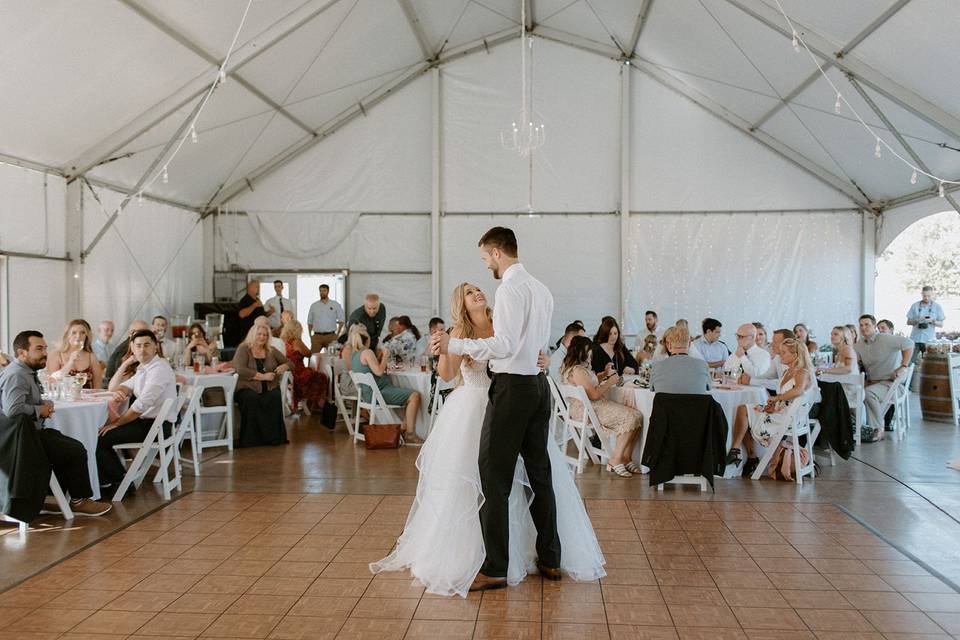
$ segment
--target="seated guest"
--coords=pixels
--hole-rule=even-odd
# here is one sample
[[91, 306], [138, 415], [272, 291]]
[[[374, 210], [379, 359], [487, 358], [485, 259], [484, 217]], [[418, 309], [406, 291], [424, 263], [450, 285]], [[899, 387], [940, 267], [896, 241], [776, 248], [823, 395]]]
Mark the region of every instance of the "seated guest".
[[[857, 356], [852, 345], [852, 341], [848, 329], [844, 326], [834, 326], [831, 332], [831, 342], [833, 349], [833, 367], [819, 368], [815, 371], [818, 376], [823, 373], [840, 375], [853, 374], [859, 374], [859, 369]], [[851, 385], [844, 383], [843, 387], [850, 409], [854, 410], [857, 400], [856, 389]]]
[[745, 372], [740, 374], [738, 382], [745, 385], [761, 386], [775, 392], [785, 369], [780, 359], [779, 352], [783, 341], [787, 339], [796, 339], [791, 329], [778, 329], [774, 331], [770, 348], [771, 356], [770, 364], [766, 371], [752, 375]]
[[113, 351], [108, 362], [104, 377], [106, 383], [111, 380], [122, 362], [130, 356], [129, 345], [130, 339], [135, 332], [146, 330], [150, 330], [150, 326], [145, 322], [141, 320], [133, 320], [129, 326], [126, 337]]
[[194, 323], [190, 326], [188, 335], [189, 341], [185, 348], [185, 353], [188, 357], [187, 363], [192, 362], [193, 355], [200, 354], [205, 356], [206, 363], [210, 364], [211, 359], [218, 356], [218, 351], [216, 342], [208, 341], [203, 323]]
[[852, 344], [856, 344], [859, 340], [859, 335], [857, 326], [852, 324], [846, 324], [845, 326], [849, 331], [849, 335], [853, 336]]
[[435, 317], [430, 319], [428, 326], [428, 334], [431, 335], [438, 332], [442, 332], [446, 331], [445, 322], [443, 319], [438, 317]]
[[895, 329], [893, 322], [887, 319], [882, 319], [877, 322], [877, 329], [879, 333], [889, 334], [893, 334]]
[[[285, 353], [286, 347], [282, 339], [274, 336], [271, 331], [268, 343], [273, 348], [281, 353]], [[254, 326], [264, 326], [270, 329], [266, 316], [259, 316], [254, 322]]]
[[394, 357], [406, 362], [414, 359], [417, 351], [418, 342], [421, 338], [419, 330], [413, 325], [410, 317], [405, 315], [396, 317], [396, 333], [390, 341], [388, 345], [384, 343]]
[[795, 325], [793, 330], [797, 340], [804, 344], [810, 354], [815, 354], [818, 350], [818, 345], [812, 338], [806, 325], [802, 323], [799, 323]]
[[[630, 477], [641, 472], [640, 467], [632, 461], [632, 453], [641, 433], [642, 418], [640, 413], [635, 409], [608, 399], [605, 395], [619, 382], [619, 377], [614, 371], [602, 383], [590, 366], [591, 361], [596, 361], [591, 352], [602, 350], [602, 344], [592, 343], [589, 338], [582, 336], [573, 336], [560, 370], [560, 379], [563, 384], [582, 387], [591, 403], [604, 433], [600, 437], [616, 436], [615, 445], [606, 469], [621, 477]], [[571, 401], [570, 412], [574, 419], [583, 419], [583, 409], [579, 402]]]
[[669, 357], [654, 363], [651, 370], [651, 391], [675, 394], [706, 394], [710, 387], [709, 371], [704, 361], [687, 355], [690, 343], [688, 330], [675, 326], [667, 329], [663, 337]]
[[294, 397], [293, 402], [294, 407], [298, 407], [301, 401], [305, 401], [308, 411], [317, 412], [321, 410], [325, 403], [328, 391], [329, 382], [326, 375], [305, 365], [303, 360], [311, 356], [311, 348], [302, 341], [303, 328], [300, 322], [292, 320], [283, 325], [280, 336], [285, 345], [285, 355], [291, 364]]
[[585, 336], [585, 331], [582, 325], [577, 322], [568, 324], [562, 337], [557, 347], [550, 357], [549, 370], [549, 375], [555, 379], [559, 379], [560, 370], [569, 348], [569, 346], [573, 338], [579, 336]]
[[241, 420], [238, 446], [243, 447], [284, 444], [288, 442], [283, 414], [281, 393], [279, 386], [282, 375], [291, 367], [285, 354], [270, 346], [271, 335], [268, 324], [258, 322], [249, 331], [244, 342], [239, 345], [232, 362], [238, 375], [236, 401], [240, 408]]
[[786, 339], [781, 344], [779, 354], [781, 361], [786, 368], [780, 380], [776, 394], [772, 396], [765, 405], [758, 405], [749, 408], [744, 405], [738, 407], [734, 423], [734, 431], [731, 449], [727, 457], [727, 464], [739, 464], [741, 460], [740, 446], [744, 443], [746, 432], [750, 431], [752, 438], [746, 440], [747, 461], [743, 469], [743, 476], [751, 475], [756, 469], [759, 463], [759, 458], [754, 456], [752, 440], [755, 440], [764, 447], [777, 446], [787, 426], [788, 416], [786, 410], [792, 401], [802, 397], [815, 382], [811, 358], [804, 344], [797, 339]]
[[[156, 335], [151, 329], [134, 332], [129, 344], [132, 355], [123, 361], [115, 376], [110, 381], [109, 390], [115, 392], [115, 399], [121, 403], [135, 397], [127, 410], [100, 428], [96, 456], [101, 486], [114, 486], [122, 481], [126, 472], [112, 446], [119, 444], [142, 442], [148, 433], [164, 402], [168, 399], [175, 399], [177, 394], [175, 375], [168, 362], [159, 355], [159, 347]], [[176, 418], [176, 407], [172, 405], [163, 423], [164, 432], [168, 435]], [[137, 372], [124, 382], [120, 382], [134, 364]]]
[[89, 324], [85, 320], [76, 319], [70, 321], [61, 340], [60, 349], [50, 353], [47, 363], [46, 370], [56, 378], [62, 378], [66, 376], [80, 376], [85, 378], [83, 386], [89, 389], [101, 389], [103, 377], [103, 370], [92, 349], [92, 335]]
[[114, 323], [108, 320], [104, 320], [99, 324], [97, 337], [92, 344], [92, 349], [95, 356], [100, 363], [105, 368], [113, 351], [114, 345], [110, 343], [114, 333]]
[[722, 367], [730, 353], [726, 344], [720, 340], [722, 324], [718, 320], [711, 318], [707, 318], [702, 321], [702, 336], [693, 341], [690, 350], [690, 355], [706, 361], [709, 369]]
[[914, 343], [908, 338], [891, 334], [882, 334], [877, 331], [875, 317], [865, 313], [859, 320], [862, 339], [853, 346], [866, 374], [865, 403], [867, 415], [867, 422], [862, 431], [862, 441], [869, 442], [883, 439], [884, 417], [881, 413], [881, 404], [894, 380], [906, 371], [911, 361], [914, 347]]
[[398, 317], [394, 316], [389, 319], [387, 323], [387, 333], [384, 337], [381, 344], [385, 347], [389, 346], [389, 343], [400, 331], [398, 324]]
[[[349, 345], [351, 362], [350, 369], [355, 372], [372, 374], [386, 404], [405, 406], [404, 440], [407, 445], [420, 446], [424, 441], [416, 433], [416, 423], [421, 401], [420, 394], [410, 389], [392, 385], [386, 375], [389, 350], [385, 348], [381, 350], [379, 359], [370, 346], [371, 339], [364, 324], [356, 324], [351, 328]], [[372, 393], [365, 385], [362, 389], [364, 402], [370, 402]]]
[[756, 328], [757, 332], [755, 343], [757, 346], [765, 350], [769, 353], [771, 347], [767, 340], [767, 335], [766, 330], [763, 324], [759, 322], [753, 322], [752, 325]]
[[158, 343], [160, 348], [159, 355], [164, 358], [173, 358], [175, 354], [176, 348], [175, 342], [171, 339], [167, 337], [167, 331], [169, 327], [169, 323], [166, 317], [159, 315], [152, 318], [152, 329], [157, 337]]
[[[363, 306], [354, 310], [348, 318], [346, 326], [347, 330], [355, 324], [364, 324], [370, 339], [370, 349], [376, 351], [380, 341], [380, 335], [383, 329], [386, 318], [385, 306], [381, 303], [378, 295], [374, 293], [367, 293]], [[344, 333], [338, 340], [342, 344], [347, 343], [348, 333]]]
[[644, 320], [645, 324], [644, 329], [637, 334], [635, 341], [635, 351], [639, 352], [644, 350], [647, 343], [647, 338], [653, 337], [652, 341], [655, 346], [663, 336], [663, 331], [658, 325], [658, 316], [656, 312], [652, 310], [646, 310]]
[[608, 365], [612, 365], [611, 369], [620, 375], [628, 375], [635, 374], [640, 367], [633, 356], [625, 347], [617, 321], [612, 316], [604, 316], [594, 338], [595, 347], [592, 351], [592, 370], [598, 374], [607, 370]]
[[[41, 400], [41, 391], [36, 372], [45, 367], [47, 358], [46, 344], [42, 334], [36, 331], [23, 331], [16, 336], [13, 343], [15, 358], [0, 374], [0, 413], [9, 418], [19, 415], [27, 415], [35, 419], [44, 452], [61, 487], [71, 498], [70, 505], [75, 514], [82, 516], [98, 516], [111, 510], [111, 504], [92, 500], [87, 453], [83, 444], [53, 428], [44, 428], [48, 419], [54, 412], [53, 402]], [[44, 505], [44, 513], [61, 513], [54, 500], [47, 500]]]
[[746, 373], [751, 376], [756, 376], [768, 371], [771, 363], [770, 353], [756, 345], [756, 339], [757, 329], [751, 322], [738, 327], [736, 336], [737, 346], [735, 352], [728, 357], [724, 364], [724, 370]]

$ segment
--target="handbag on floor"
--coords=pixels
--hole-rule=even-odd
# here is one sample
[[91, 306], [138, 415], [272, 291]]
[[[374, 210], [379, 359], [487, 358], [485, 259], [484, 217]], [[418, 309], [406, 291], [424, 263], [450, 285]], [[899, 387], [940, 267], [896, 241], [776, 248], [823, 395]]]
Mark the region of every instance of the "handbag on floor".
[[336, 421], [338, 413], [336, 405], [330, 402], [325, 402], [322, 408], [320, 417], [321, 423], [327, 428], [331, 430], [335, 429]]
[[[784, 440], [778, 446], [768, 465], [768, 475], [773, 479], [794, 482], [794, 461], [791, 442]], [[801, 466], [806, 466], [809, 461], [809, 455], [806, 448], [800, 446], [799, 453]]]
[[363, 428], [363, 432], [365, 443], [367, 449], [395, 449], [400, 447], [403, 443], [402, 432], [402, 425], [398, 424], [368, 424]]

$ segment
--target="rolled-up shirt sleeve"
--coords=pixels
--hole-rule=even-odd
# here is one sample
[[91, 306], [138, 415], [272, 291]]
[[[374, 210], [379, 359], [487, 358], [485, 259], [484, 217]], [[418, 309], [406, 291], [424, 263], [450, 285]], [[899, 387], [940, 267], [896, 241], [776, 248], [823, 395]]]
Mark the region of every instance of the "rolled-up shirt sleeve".
[[513, 287], [502, 286], [497, 291], [493, 317], [494, 337], [479, 339], [450, 339], [447, 351], [455, 355], [467, 355], [476, 360], [484, 361], [508, 358], [515, 353], [520, 343], [523, 329], [524, 313], [522, 296]]

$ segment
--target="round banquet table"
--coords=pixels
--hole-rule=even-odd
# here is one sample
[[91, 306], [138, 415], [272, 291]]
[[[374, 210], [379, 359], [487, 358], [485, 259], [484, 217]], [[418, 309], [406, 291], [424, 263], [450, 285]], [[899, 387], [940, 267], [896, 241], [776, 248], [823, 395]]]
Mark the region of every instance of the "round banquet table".
[[[721, 407], [727, 420], [728, 427], [727, 438], [728, 451], [732, 442], [735, 412], [738, 406], [743, 405], [764, 404], [770, 396], [765, 388], [754, 386], [740, 386], [732, 389], [712, 388], [709, 393]], [[637, 464], [641, 463], [650, 416], [652, 412], [655, 393], [650, 390], [627, 384], [621, 387], [615, 387], [611, 389], [609, 398], [614, 401], [633, 406], [639, 410], [642, 415], [642, 425], [643, 433], [633, 453], [632, 458]], [[628, 394], [633, 396], [628, 400]]]
[[96, 461], [96, 450], [99, 430], [108, 420], [108, 400], [113, 395], [106, 392], [100, 392], [75, 401], [54, 401], [55, 411], [44, 427], [56, 429], [65, 435], [80, 441], [86, 448], [90, 481], [94, 499], [100, 499], [100, 486]]
[[421, 402], [416, 423], [416, 432], [421, 438], [426, 438], [428, 430], [430, 417], [429, 413], [431, 377], [431, 372], [423, 372], [418, 368], [403, 370], [389, 371], [388, 376], [391, 384], [420, 392]]

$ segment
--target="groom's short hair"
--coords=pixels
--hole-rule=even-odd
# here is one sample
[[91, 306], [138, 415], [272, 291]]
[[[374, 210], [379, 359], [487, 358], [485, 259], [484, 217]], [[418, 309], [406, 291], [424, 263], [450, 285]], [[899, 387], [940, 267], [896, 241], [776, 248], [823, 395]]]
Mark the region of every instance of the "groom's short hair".
[[487, 231], [479, 241], [478, 246], [498, 249], [509, 257], [516, 258], [518, 254], [518, 249], [516, 237], [512, 229], [504, 227], [494, 227]]

